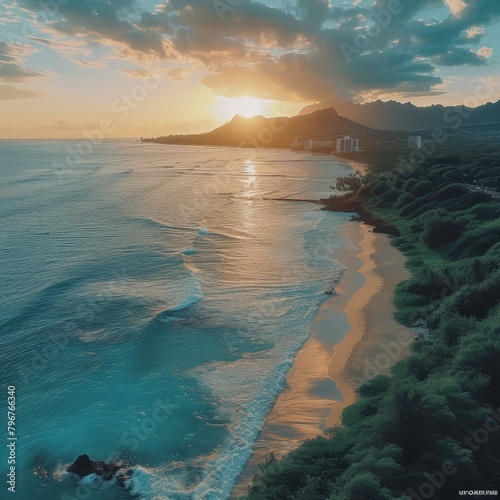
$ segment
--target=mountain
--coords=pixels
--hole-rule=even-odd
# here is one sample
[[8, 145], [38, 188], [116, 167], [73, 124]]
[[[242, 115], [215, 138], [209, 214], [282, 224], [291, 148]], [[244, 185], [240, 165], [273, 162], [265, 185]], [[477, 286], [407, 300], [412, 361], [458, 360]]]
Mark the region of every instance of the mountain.
[[267, 118], [260, 116], [248, 118], [237, 115], [229, 122], [214, 130], [205, 134], [187, 135], [173, 135], [157, 138], [154, 142], [177, 144], [217, 145], [252, 147], [290, 147], [295, 136], [301, 139], [334, 139], [339, 135], [353, 135], [359, 137], [372, 134], [372, 130], [365, 126], [361, 125], [339, 115], [333, 108], [316, 111], [310, 114], [288, 118]]
[[410, 103], [401, 103], [394, 101], [379, 101], [362, 104], [358, 104], [350, 102], [325, 102], [307, 106], [300, 111], [298, 116], [304, 116], [326, 108], [334, 108], [342, 116], [369, 127], [381, 130], [400, 130], [429, 129], [493, 123], [500, 122], [500, 102], [490, 103], [474, 108], [464, 106], [454, 107], [447, 107], [440, 105], [436, 105], [425, 107], [418, 107]]

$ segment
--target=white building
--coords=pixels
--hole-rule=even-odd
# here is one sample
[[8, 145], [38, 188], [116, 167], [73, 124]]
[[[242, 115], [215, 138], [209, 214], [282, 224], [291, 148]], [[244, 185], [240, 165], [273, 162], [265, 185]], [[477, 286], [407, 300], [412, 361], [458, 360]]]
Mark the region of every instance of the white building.
[[336, 152], [354, 152], [359, 151], [359, 140], [355, 138], [351, 138], [350, 136], [343, 136], [336, 139]]
[[411, 149], [421, 149], [422, 145], [422, 137], [420, 136], [412, 136], [408, 137], [408, 148]]
[[328, 150], [332, 149], [334, 144], [333, 140], [316, 140], [310, 139], [307, 141], [305, 141], [304, 145], [304, 149], [308, 151]]

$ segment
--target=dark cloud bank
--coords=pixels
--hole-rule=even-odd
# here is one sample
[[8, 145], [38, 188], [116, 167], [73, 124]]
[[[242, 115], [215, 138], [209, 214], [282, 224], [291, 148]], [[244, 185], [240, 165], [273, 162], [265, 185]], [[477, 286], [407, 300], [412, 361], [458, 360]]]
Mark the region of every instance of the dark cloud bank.
[[[431, 20], [427, 14], [433, 8], [446, 6], [445, 0], [375, 0], [370, 8], [359, 6], [328, 7], [328, 0], [299, 0], [292, 13], [248, 0], [171, 0], [158, 5], [152, 12], [141, 11], [136, 0], [64, 0], [55, 14], [45, 15], [46, 24], [59, 33], [85, 37], [94, 42], [118, 45], [120, 57], [142, 61], [150, 60], [187, 61], [198, 63], [206, 69], [205, 85], [231, 96], [249, 93], [268, 98], [314, 101], [352, 98], [367, 92], [383, 93], [392, 92], [409, 95], [432, 93], [434, 87], [442, 82], [435, 70], [441, 66], [485, 66], [488, 60], [477, 53], [486, 29], [500, 18], [500, 2], [488, 0], [464, 0], [465, 8], [458, 14]], [[6, 71], [14, 74], [11, 78], [23, 78], [22, 69], [10, 66], [8, 60], [0, 69], [0, 77], [5, 78]], [[19, 0], [23, 7], [42, 14], [39, 0]]]

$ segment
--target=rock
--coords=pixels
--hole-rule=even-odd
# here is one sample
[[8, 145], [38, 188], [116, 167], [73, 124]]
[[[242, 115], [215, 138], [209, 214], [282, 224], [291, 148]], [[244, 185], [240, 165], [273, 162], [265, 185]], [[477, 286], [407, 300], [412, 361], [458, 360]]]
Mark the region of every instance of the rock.
[[78, 457], [76, 461], [72, 465], [68, 467], [67, 471], [75, 474], [82, 478], [89, 475], [94, 474], [101, 476], [106, 480], [111, 480], [116, 473], [123, 467], [122, 464], [114, 463], [109, 464], [102, 461], [98, 461], [96, 462], [91, 460], [88, 455], [85, 454]]

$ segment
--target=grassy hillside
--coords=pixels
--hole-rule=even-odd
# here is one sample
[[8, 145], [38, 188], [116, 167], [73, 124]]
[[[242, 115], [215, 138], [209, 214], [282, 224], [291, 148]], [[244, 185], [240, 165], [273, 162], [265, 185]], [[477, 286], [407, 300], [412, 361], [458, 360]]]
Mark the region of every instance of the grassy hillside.
[[[310, 440], [281, 460], [268, 464], [254, 481], [248, 499], [298, 500], [331, 499], [361, 500], [427, 498], [446, 500], [459, 498], [459, 490], [500, 490], [500, 201], [496, 193], [500, 188], [500, 154], [491, 151], [478, 157], [445, 156], [428, 158], [417, 168], [396, 173], [372, 173], [366, 176], [356, 193], [344, 195], [341, 202], [348, 206], [363, 205], [373, 216], [395, 226], [401, 235], [392, 239], [393, 244], [410, 258], [407, 264], [414, 277], [399, 286], [395, 299], [399, 322], [418, 328], [421, 338], [413, 342], [410, 356], [393, 367], [391, 376], [378, 375], [358, 389], [359, 401], [343, 411], [341, 427], [330, 430], [327, 436]], [[332, 207], [338, 207], [339, 199], [330, 201]]]

